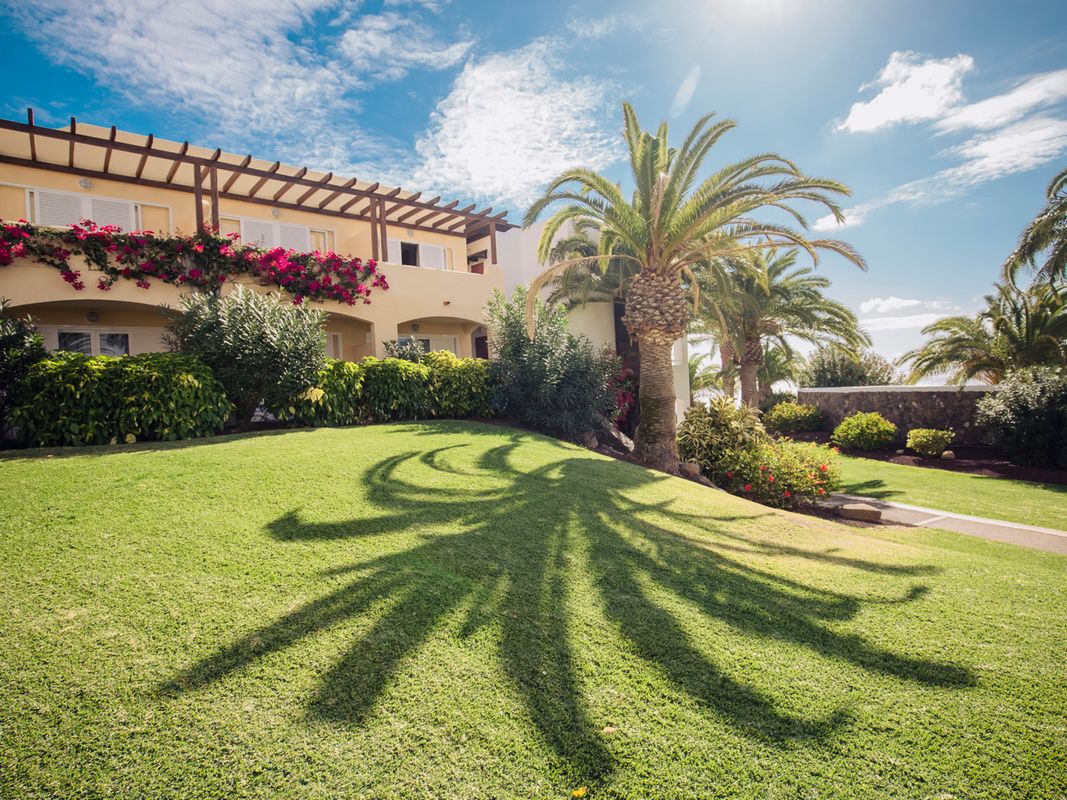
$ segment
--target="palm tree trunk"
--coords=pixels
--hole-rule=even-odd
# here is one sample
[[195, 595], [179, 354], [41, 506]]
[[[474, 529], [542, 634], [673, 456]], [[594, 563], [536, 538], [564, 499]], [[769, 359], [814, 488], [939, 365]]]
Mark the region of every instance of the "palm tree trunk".
[[640, 411], [640, 422], [636, 432], [634, 454], [644, 465], [676, 474], [678, 466], [674, 380], [672, 360], [672, 341], [663, 334], [650, 333], [639, 337], [640, 370], [641, 380], [639, 391]]
[[741, 400], [744, 405], [757, 406], [759, 397], [758, 382], [758, 369], [763, 360], [763, 351], [761, 339], [757, 337], [745, 337], [745, 348], [741, 360], [740, 370]]
[[724, 393], [732, 399], [735, 395], [735, 380], [733, 374], [733, 362], [735, 355], [733, 344], [727, 341], [723, 341], [719, 347]]

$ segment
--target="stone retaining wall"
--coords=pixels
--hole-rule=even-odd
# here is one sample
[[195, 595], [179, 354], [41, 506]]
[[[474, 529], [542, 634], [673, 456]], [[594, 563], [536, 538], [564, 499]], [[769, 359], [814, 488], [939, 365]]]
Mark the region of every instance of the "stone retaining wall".
[[798, 402], [817, 406], [826, 416], [828, 426], [831, 430], [845, 417], [856, 412], [878, 412], [898, 426], [898, 436], [902, 443], [909, 429], [916, 428], [953, 429], [956, 433], [955, 443], [973, 444], [982, 443], [982, 431], [975, 426], [976, 401], [989, 392], [999, 390], [994, 386], [945, 387], [941, 386], [878, 386], [874, 387], [806, 388], [798, 389]]

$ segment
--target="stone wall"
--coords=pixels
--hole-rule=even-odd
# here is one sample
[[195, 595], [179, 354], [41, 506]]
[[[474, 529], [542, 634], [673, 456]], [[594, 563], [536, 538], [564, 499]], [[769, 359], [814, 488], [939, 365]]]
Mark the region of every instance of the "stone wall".
[[856, 412], [878, 412], [897, 425], [899, 438], [902, 442], [911, 428], [953, 429], [956, 433], [955, 443], [973, 444], [982, 442], [982, 431], [975, 426], [976, 403], [979, 398], [999, 387], [986, 386], [946, 387], [942, 386], [878, 386], [874, 387], [799, 388], [798, 402], [817, 406], [826, 415], [828, 427], [832, 429], [845, 417]]

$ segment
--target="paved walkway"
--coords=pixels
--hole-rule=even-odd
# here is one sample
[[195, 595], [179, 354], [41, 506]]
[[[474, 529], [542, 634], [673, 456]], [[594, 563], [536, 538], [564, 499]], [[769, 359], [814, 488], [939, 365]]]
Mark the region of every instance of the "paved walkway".
[[889, 501], [854, 495], [836, 493], [824, 504], [832, 507], [853, 502], [861, 502], [881, 509], [883, 522], [891, 524], [942, 529], [993, 540], [1005, 542], [1067, 555], [1067, 531], [1063, 531], [1018, 523], [946, 512]]

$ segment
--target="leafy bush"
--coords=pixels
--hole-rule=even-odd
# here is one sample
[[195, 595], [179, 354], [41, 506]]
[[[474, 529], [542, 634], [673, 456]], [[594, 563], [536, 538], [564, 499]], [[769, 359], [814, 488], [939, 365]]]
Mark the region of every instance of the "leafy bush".
[[432, 416], [430, 385], [431, 371], [428, 366], [401, 359], [389, 358], [382, 360], [372, 357], [366, 357], [359, 362], [364, 374], [362, 392], [363, 404], [370, 419], [377, 421], [423, 419]]
[[213, 294], [194, 293], [181, 299], [184, 313], [175, 317], [169, 327], [168, 341], [172, 349], [197, 356], [212, 369], [237, 409], [239, 423], [249, 422], [262, 401], [268, 408], [282, 406], [292, 397], [312, 385], [325, 360], [324, 313], [292, 303], [275, 294], [261, 294], [238, 286], [224, 298]]
[[771, 393], [765, 400], [760, 403], [760, 410], [766, 412], [770, 410], [778, 404], [786, 402], [797, 402], [798, 398], [796, 392], [784, 391], [777, 391]]
[[339, 426], [355, 424], [365, 419], [366, 415], [362, 391], [364, 379], [364, 370], [360, 363], [342, 361], [330, 359], [316, 377], [313, 385], [281, 405], [270, 409], [272, 414], [281, 421], [288, 421], [307, 426]]
[[432, 351], [423, 356], [422, 363], [430, 368], [429, 389], [432, 415], [436, 417], [461, 418], [471, 417], [486, 418], [491, 417], [491, 363], [485, 359], [459, 358], [449, 351]]
[[795, 402], [782, 402], [772, 407], [763, 417], [763, 423], [770, 430], [785, 434], [808, 431], [821, 430], [823, 422], [823, 416], [821, 411], [813, 405], [800, 404]]
[[865, 351], [857, 357], [834, 347], [820, 347], [810, 355], [800, 376], [799, 385], [803, 387], [828, 387], [889, 385], [899, 382], [900, 377], [892, 364], [883, 357], [872, 351]]
[[533, 339], [528, 335], [526, 317], [526, 290], [520, 286], [509, 301], [498, 291], [487, 307], [492, 345], [498, 356], [492, 363], [495, 408], [503, 415], [523, 426], [576, 441], [587, 431], [598, 432], [609, 429], [618, 409], [612, 378], [619, 370], [619, 361], [611, 350], [596, 352], [587, 339], [574, 337], [567, 332], [564, 311], [549, 308], [539, 301], [535, 305]]
[[42, 446], [98, 444], [144, 440], [173, 440], [210, 435], [221, 431], [232, 410], [222, 387], [208, 368], [195, 357], [163, 353], [115, 357], [92, 357], [78, 353], [59, 353], [32, 365], [19, 390], [20, 404], [12, 412], [12, 421], [25, 443]]
[[790, 507], [819, 497], [837, 488], [840, 480], [832, 452], [826, 447], [783, 440], [775, 441], [768, 436], [755, 411], [747, 406], [737, 406], [730, 398], [715, 398], [708, 405], [696, 404], [689, 409], [679, 429], [679, 449], [682, 459], [699, 463], [703, 473], [723, 489], [761, 503], [777, 507]]
[[388, 357], [401, 359], [417, 363], [421, 363], [423, 357], [426, 353], [421, 343], [413, 339], [409, 339], [403, 342], [396, 339], [384, 341], [383, 345]]
[[5, 421], [11, 408], [17, 401], [16, 390], [32, 365], [48, 356], [42, 338], [31, 320], [8, 315], [7, 301], [0, 299], [0, 442], [4, 437]]
[[897, 430], [897, 426], [876, 412], [857, 412], [844, 419], [834, 430], [831, 438], [832, 442], [842, 448], [866, 451], [883, 450], [888, 448], [894, 440]]
[[954, 437], [954, 431], [934, 429], [918, 428], [908, 431], [906, 446], [923, 456], [935, 458], [940, 457], [945, 451]]
[[1067, 469], [1067, 368], [1044, 367], [1021, 370], [1011, 373], [1000, 385], [1000, 391], [991, 392], [978, 401], [977, 423], [987, 429], [995, 442], [1004, 448], [1018, 464]]

